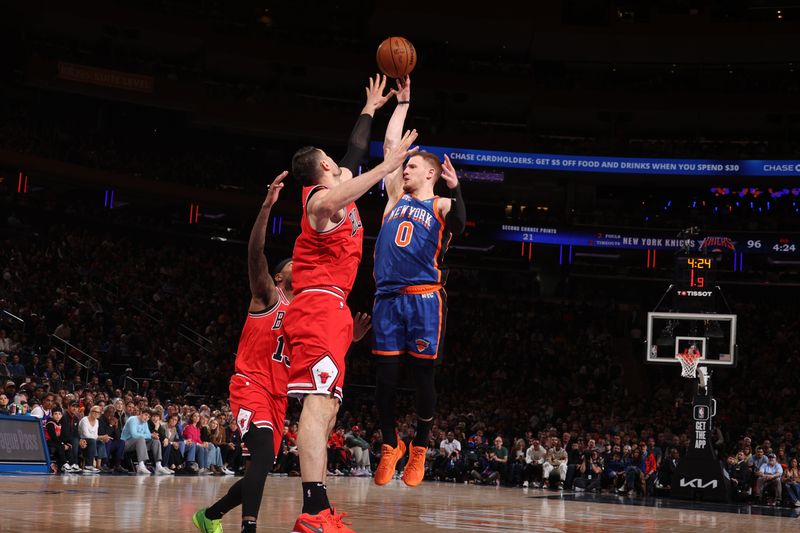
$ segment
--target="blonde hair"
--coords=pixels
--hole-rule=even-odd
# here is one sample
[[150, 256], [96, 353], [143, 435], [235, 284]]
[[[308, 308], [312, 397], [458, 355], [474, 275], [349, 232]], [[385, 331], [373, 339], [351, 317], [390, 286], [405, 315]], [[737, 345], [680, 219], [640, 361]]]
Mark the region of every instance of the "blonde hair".
[[423, 151], [419, 151], [413, 155], [414, 157], [418, 156], [425, 160], [428, 165], [429, 166], [434, 169], [434, 181], [440, 179], [442, 172], [442, 164], [438, 157], [434, 154], [429, 152]]

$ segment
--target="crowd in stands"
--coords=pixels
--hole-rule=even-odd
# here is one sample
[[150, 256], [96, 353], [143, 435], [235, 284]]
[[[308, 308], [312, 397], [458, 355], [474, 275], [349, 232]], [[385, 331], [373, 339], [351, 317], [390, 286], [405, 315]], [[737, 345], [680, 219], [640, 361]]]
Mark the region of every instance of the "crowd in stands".
[[[244, 251], [213, 242], [201, 245], [153, 235], [143, 238], [108, 227], [51, 224], [42, 219], [37, 231], [4, 233], [0, 263], [0, 384], [0, 411], [42, 418], [56, 467], [64, 473], [154, 473], [158, 475], [205, 473], [228, 474], [242, 470], [241, 447], [226, 402], [227, 386], [247, 298]], [[664, 494], [672, 484], [670, 476], [688, 446], [690, 383], [678, 376], [677, 369], [644, 369], [639, 346], [630, 341], [643, 326], [643, 314], [659, 296], [642, 287], [609, 284], [593, 291], [574, 283], [570, 293], [539, 297], [526, 289], [530, 275], [462, 268], [452, 273], [449, 289], [449, 327], [445, 359], [437, 378], [440, 395], [429, 451], [427, 478], [484, 484]], [[796, 460], [800, 455], [800, 424], [794, 402], [798, 390], [791, 371], [800, 363], [798, 318], [781, 303], [786, 295], [757, 296], [742, 290], [728, 295], [739, 317], [740, 366], [714, 375], [719, 409], [714, 444], [742, 493], [796, 502]], [[328, 440], [330, 473], [366, 476], [377, 466], [382, 442], [372, 401], [374, 370], [366, 340], [350, 353], [346, 393], [337, 428]], [[274, 472], [294, 476], [299, 470], [295, 438], [299, 404], [291, 402]], [[397, 430], [406, 441], [414, 436], [413, 394], [401, 394]], [[371, 289], [367, 270], [351, 298], [353, 310], [369, 310]], [[36, 226], [33, 215], [24, 222]]]

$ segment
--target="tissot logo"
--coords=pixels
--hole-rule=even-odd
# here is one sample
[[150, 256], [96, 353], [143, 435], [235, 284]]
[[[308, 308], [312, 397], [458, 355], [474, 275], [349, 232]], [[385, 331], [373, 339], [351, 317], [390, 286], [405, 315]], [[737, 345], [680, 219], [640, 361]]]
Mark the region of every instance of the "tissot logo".
[[685, 297], [708, 297], [712, 296], [713, 292], [709, 291], [679, 290], [677, 292], [678, 296]]
[[699, 478], [692, 479], [687, 481], [685, 478], [680, 478], [680, 487], [705, 488], [717, 488], [718, 484], [717, 480], [713, 480], [706, 482]]

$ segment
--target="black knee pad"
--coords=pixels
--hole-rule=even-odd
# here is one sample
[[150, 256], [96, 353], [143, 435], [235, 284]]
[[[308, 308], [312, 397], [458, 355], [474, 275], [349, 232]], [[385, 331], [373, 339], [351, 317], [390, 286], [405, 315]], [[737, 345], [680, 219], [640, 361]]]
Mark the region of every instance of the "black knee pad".
[[273, 430], [268, 428], [257, 428], [253, 427], [244, 435], [243, 442], [245, 443], [250, 454], [251, 467], [255, 466], [266, 467], [266, 471], [270, 471], [274, 462], [275, 456]]

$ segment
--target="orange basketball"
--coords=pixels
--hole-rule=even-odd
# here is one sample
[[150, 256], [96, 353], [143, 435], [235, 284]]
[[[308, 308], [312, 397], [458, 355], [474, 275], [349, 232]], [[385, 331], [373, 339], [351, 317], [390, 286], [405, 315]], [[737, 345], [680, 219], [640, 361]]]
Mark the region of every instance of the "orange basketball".
[[412, 43], [403, 37], [396, 36], [385, 39], [379, 46], [376, 54], [376, 58], [379, 69], [388, 76], [394, 78], [403, 78], [413, 70], [417, 61], [417, 57], [415, 49]]

